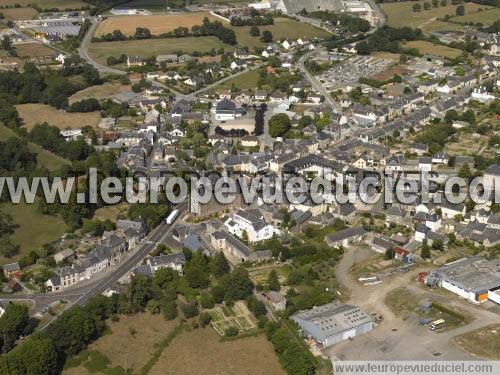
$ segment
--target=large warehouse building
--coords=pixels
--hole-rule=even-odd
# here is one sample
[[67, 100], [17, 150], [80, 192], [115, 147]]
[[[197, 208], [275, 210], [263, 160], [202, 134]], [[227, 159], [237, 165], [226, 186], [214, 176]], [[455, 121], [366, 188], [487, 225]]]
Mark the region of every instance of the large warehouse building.
[[474, 303], [480, 303], [489, 300], [500, 304], [500, 260], [493, 260], [489, 261], [476, 255], [475, 257], [464, 258], [444, 265], [430, 272], [426, 282], [430, 285], [438, 285]]
[[319, 344], [324, 347], [330, 346], [361, 334], [369, 332], [373, 329], [373, 322], [372, 318], [358, 307], [350, 305], [342, 305], [336, 302], [333, 302], [328, 304], [316, 307], [312, 309], [299, 312], [289, 317], [299, 325], [305, 337], [312, 338]]

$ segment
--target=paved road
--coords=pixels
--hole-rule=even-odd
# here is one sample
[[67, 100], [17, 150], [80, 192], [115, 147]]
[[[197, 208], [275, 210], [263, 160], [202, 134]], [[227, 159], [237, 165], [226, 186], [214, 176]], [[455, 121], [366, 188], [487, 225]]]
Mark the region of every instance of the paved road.
[[98, 23], [94, 21], [89, 28], [86, 33], [80, 44], [78, 50], [80, 57], [96, 68], [99, 72], [104, 73], [109, 73], [113, 74], [122, 75], [126, 74], [127, 72], [117, 69], [102, 65], [92, 59], [88, 53], [88, 46], [93, 36]]
[[[68, 301], [67, 308], [76, 304], [81, 305], [85, 304], [90, 299], [95, 296], [104, 292], [124, 276], [134, 269], [156, 246], [160, 242], [177, 226], [176, 222], [171, 225], [162, 222], [144, 239], [142, 245], [128, 258], [115, 266], [103, 271], [101, 275], [96, 275], [94, 280], [87, 280], [61, 292], [30, 294], [0, 295], [0, 300], [7, 301], [11, 301], [30, 300], [35, 302], [35, 307], [33, 312], [39, 312], [53, 303], [60, 300]], [[185, 214], [188, 207], [187, 201], [175, 207]], [[44, 329], [50, 322], [46, 324], [38, 329]]]
[[329, 104], [332, 108], [334, 112], [338, 113], [342, 113], [342, 109], [339, 103], [334, 100], [329, 93], [322, 84], [318, 81], [316, 77], [308, 71], [305, 67], [305, 61], [320, 51], [315, 50], [307, 53], [300, 57], [297, 63], [297, 66], [301, 72], [305, 75], [315, 90], [325, 97], [325, 102]]

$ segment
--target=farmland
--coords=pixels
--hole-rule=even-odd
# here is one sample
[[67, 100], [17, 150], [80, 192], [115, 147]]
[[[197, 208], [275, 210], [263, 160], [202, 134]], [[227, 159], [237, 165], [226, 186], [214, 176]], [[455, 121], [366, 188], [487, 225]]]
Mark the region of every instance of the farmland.
[[412, 41], [402, 45], [405, 48], [414, 48], [418, 49], [420, 53], [425, 54], [430, 54], [440, 56], [447, 58], [455, 58], [461, 55], [462, 53], [460, 50], [445, 46], [436, 44], [430, 42], [424, 41]]
[[80, 9], [85, 7], [89, 8], [93, 6], [81, 0], [0, 0], [0, 6], [4, 6], [18, 4], [22, 6], [28, 6], [34, 4], [43, 9], [48, 9], [57, 8], [61, 10], [70, 9]]
[[195, 25], [201, 25], [204, 17], [208, 17], [212, 21], [218, 19], [203, 11], [198, 13], [161, 14], [145, 16], [141, 15], [135, 16], [130, 16], [112, 17], [101, 22], [96, 30], [95, 35], [98, 37], [104, 34], [110, 33], [115, 30], [119, 30], [125, 35], [129, 36], [134, 34], [137, 27], [145, 27], [149, 29], [153, 35], [157, 35], [171, 31], [180, 26], [190, 28]]
[[209, 36], [205, 37], [193, 37], [174, 39], [161, 39], [139, 40], [133, 40], [113, 42], [97, 43], [91, 43], [89, 47], [89, 52], [99, 63], [106, 64], [107, 57], [112, 56], [117, 56], [122, 53], [128, 55], [137, 55], [145, 57], [156, 56], [162, 54], [172, 54], [181, 51], [185, 53], [191, 53], [195, 51], [204, 52], [208, 52], [213, 48], [218, 49], [222, 48], [229, 49], [231, 47], [223, 43], [215, 37]]
[[[453, 5], [448, 2], [448, 5], [444, 7], [432, 8], [428, 10], [423, 10], [419, 12], [413, 12], [413, 6], [416, 2], [411, 1], [407, 2], [382, 3], [382, 9], [386, 14], [388, 18], [388, 25], [394, 27], [400, 27], [407, 26], [415, 28], [425, 28], [426, 24], [433, 22], [436, 18], [441, 18], [447, 15], [455, 15], [457, 5]], [[466, 16], [472, 12], [476, 12], [479, 8], [486, 9], [487, 7], [483, 5], [472, 3], [466, 3], [465, 8]], [[423, 8], [424, 1], [422, 0], [418, 2]]]
[[0, 9], [0, 14], [1, 12], [4, 16], [6, 20], [10, 20], [15, 21], [20, 20], [31, 19], [35, 18], [38, 14], [38, 12], [34, 9], [30, 7], [23, 7], [21, 8]]
[[93, 219], [98, 219], [103, 221], [108, 220], [115, 222], [120, 218], [125, 218], [127, 211], [129, 207], [129, 202], [122, 202], [115, 205], [102, 207], [97, 209], [94, 214]]
[[163, 352], [155, 366], [151, 369], [150, 374], [154, 375], [177, 374], [249, 374], [285, 374], [279, 363], [272, 346], [263, 335], [242, 338], [234, 340], [221, 342], [214, 330], [210, 328], [205, 328], [183, 333], [176, 337]]
[[78, 101], [86, 99], [93, 98], [100, 100], [108, 98], [113, 96], [121, 92], [130, 91], [130, 85], [123, 85], [119, 83], [113, 82], [115, 83], [106, 83], [99, 85], [88, 87], [82, 90], [77, 92], [68, 99], [70, 104]]
[[[137, 373], [144, 366], [161, 341], [172, 332], [174, 328], [178, 325], [178, 321], [165, 321], [162, 315], [152, 315], [148, 313], [143, 313], [133, 316], [121, 316], [119, 321], [115, 322], [107, 322], [109, 333], [103, 336], [89, 346], [88, 351], [92, 353], [100, 353], [97, 355], [93, 354], [94, 362], [105, 362], [109, 368], [119, 368], [133, 370], [130, 372]], [[71, 374], [81, 374], [92, 373], [92, 365], [77, 357], [69, 361], [68, 365], [78, 365], [67, 369], [64, 373]], [[79, 364], [80, 361], [84, 363]]]
[[255, 69], [250, 71], [249, 71], [222, 83], [216, 88], [217, 90], [222, 89], [230, 89], [234, 84], [239, 90], [243, 90], [254, 89], [256, 88], [257, 81], [259, 80], [259, 69]]
[[22, 58], [29, 57], [35, 57], [54, 56], [58, 53], [53, 49], [43, 44], [34, 42], [35, 43], [24, 43], [16, 44], [15, 47], [17, 55]]
[[80, 128], [88, 125], [91, 126], [96, 127], [100, 119], [100, 116], [98, 112], [83, 113], [68, 113], [43, 104], [22, 104], [16, 106], [20, 116], [22, 119], [24, 128], [29, 131], [37, 123], [47, 122], [51, 125], [57, 126], [61, 129], [72, 128]]

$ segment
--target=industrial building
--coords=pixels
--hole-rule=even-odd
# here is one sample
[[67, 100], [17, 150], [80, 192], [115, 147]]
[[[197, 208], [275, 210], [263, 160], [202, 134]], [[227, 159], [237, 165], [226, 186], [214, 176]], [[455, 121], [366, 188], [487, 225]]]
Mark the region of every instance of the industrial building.
[[373, 329], [373, 322], [372, 318], [358, 307], [350, 305], [343, 305], [336, 302], [333, 302], [328, 304], [316, 307], [312, 309], [301, 311], [289, 317], [298, 324], [302, 332], [305, 337], [314, 339], [320, 346], [325, 347], [333, 345], [361, 334], [369, 332]]
[[496, 303], [500, 304], [500, 260], [487, 260], [478, 256], [465, 258], [444, 265], [430, 272], [427, 278], [427, 284], [432, 286], [438, 285], [474, 303], [481, 303], [490, 300]]

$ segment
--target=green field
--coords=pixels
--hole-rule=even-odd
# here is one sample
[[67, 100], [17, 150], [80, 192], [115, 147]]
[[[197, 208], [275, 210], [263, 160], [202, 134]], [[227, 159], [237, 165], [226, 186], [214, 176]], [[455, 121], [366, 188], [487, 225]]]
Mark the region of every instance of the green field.
[[[313, 26], [309, 24], [302, 23], [288, 18], [275, 18], [274, 25], [263, 26], [259, 26], [261, 33], [265, 30], [271, 31], [275, 42], [285, 38], [295, 39], [302, 38], [312, 38], [316, 37], [321, 38], [327, 38], [332, 35], [324, 30]], [[265, 45], [260, 39], [260, 37], [253, 37], [249, 35], [250, 26], [243, 26], [239, 27], [232, 27], [236, 34], [238, 43], [241, 46], [246, 46], [250, 48], [261, 47]]]
[[[52, 242], [59, 239], [67, 230], [66, 224], [57, 216], [52, 216], [44, 215], [38, 212], [36, 203], [32, 204], [21, 203], [17, 204], [7, 203], [0, 204], [2, 210], [12, 216], [14, 224], [20, 225], [11, 237], [13, 243], [20, 245], [20, 254], [15, 258], [19, 258], [31, 251], [39, 248], [44, 244]], [[0, 257], [0, 263], [10, 262], [13, 260]]]
[[[444, 7], [432, 8], [418, 12], [413, 12], [413, 5], [418, 2], [410, 1], [404, 2], [386, 3], [382, 4], [382, 9], [388, 17], [388, 25], [394, 27], [401, 27], [406, 26], [425, 29], [427, 24], [431, 23], [437, 18], [441, 18], [447, 15], [455, 15], [457, 5], [452, 5], [450, 1], [448, 1], [448, 5]], [[488, 6], [472, 3], [465, 3], [466, 18], [470, 12], [476, 12], [479, 8], [486, 9]], [[426, 0], [417, 1], [423, 6], [423, 5]]]
[[215, 37], [188, 37], [190, 38], [168, 39], [132, 40], [124, 41], [95, 43], [91, 43], [89, 47], [89, 53], [98, 61], [103, 64], [106, 64], [107, 57], [112, 56], [118, 56], [123, 53], [129, 56], [137, 55], [144, 57], [156, 56], [163, 54], [172, 54], [181, 51], [184, 53], [191, 53], [195, 51], [204, 52], [208, 52], [213, 48], [217, 49], [224, 48], [231, 51], [232, 47], [223, 43]]
[[[132, 8], [145, 9], [152, 12], [157, 12], [169, 10], [167, 9], [165, 0], [133, 0], [123, 5]], [[194, 0], [190, 3], [199, 5], [208, 4], [214, 4], [212, 5], [221, 4], [235, 4], [237, 3], [250, 2], [246, 0]], [[181, 0], [177, 0], [177, 4], [173, 1], [168, 2], [171, 8], [177, 7], [178, 8], [182, 8], [184, 2]]]
[[454, 17], [450, 20], [457, 22], [464, 23], [474, 22], [472, 23], [481, 23], [485, 25], [489, 25], [498, 20], [500, 20], [500, 8], [493, 8], [495, 9], [490, 9], [479, 12], [470, 13], [466, 12], [465, 16]]
[[405, 48], [415, 48], [419, 50], [423, 54], [429, 54], [439, 56], [446, 58], [455, 58], [461, 55], [463, 51], [449, 47], [441, 45], [419, 40], [420, 41], [414, 41], [408, 42], [402, 45]]
[[255, 69], [244, 73], [234, 78], [224, 82], [217, 86], [214, 90], [226, 89], [230, 89], [233, 84], [240, 90], [244, 91], [250, 89], [254, 90], [257, 86], [257, 83], [259, 79], [259, 69]]

